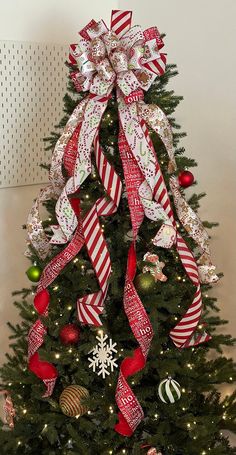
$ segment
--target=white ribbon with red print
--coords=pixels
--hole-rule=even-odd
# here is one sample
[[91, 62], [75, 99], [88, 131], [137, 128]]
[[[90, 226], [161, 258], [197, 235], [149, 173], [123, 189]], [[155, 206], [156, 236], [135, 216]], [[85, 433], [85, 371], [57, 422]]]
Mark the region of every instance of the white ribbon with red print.
[[58, 197], [61, 192], [65, 182], [62, 172], [62, 167], [63, 159], [67, 145], [69, 142], [74, 132], [82, 120], [87, 102], [87, 97], [78, 104], [78, 105], [74, 110], [67, 123], [61, 135], [56, 144], [52, 157], [51, 166], [49, 176], [50, 184], [41, 190], [39, 195], [35, 201], [29, 214], [27, 222], [27, 232], [30, 243], [34, 248], [41, 259], [45, 259], [51, 251], [51, 246], [50, 241], [43, 228], [41, 219], [39, 213], [40, 205], [50, 199]]

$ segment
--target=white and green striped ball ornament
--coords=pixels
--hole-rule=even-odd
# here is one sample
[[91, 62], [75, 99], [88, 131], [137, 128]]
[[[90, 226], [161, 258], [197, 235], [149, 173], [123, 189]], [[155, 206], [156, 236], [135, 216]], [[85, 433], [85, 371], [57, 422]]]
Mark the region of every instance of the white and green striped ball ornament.
[[[73, 417], [77, 416], [81, 416], [87, 412], [88, 408], [84, 405], [83, 400], [88, 398], [89, 394], [88, 390], [82, 386], [76, 385], [70, 385], [64, 389], [60, 396], [59, 401], [60, 407], [63, 413], [68, 416]], [[81, 403], [82, 400], [82, 405]]]
[[181, 395], [180, 388], [180, 384], [169, 376], [168, 378], [164, 380], [159, 384], [158, 393], [160, 398], [162, 402], [167, 403], [173, 403], [178, 400], [179, 400]]

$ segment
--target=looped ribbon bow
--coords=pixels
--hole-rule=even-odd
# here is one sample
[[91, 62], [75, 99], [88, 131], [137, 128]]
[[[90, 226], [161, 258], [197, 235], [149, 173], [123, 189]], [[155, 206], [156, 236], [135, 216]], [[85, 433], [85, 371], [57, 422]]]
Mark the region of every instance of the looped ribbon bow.
[[[165, 73], [166, 55], [159, 52], [164, 44], [156, 26], [143, 31], [140, 26], [131, 26], [132, 12], [115, 10], [111, 14], [111, 29], [109, 30], [103, 21], [92, 21], [80, 31], [81, 41], [70, 46], [70, 63], [79, 69], [70, 73], [77, 90], [90, 92], [76, 107], [55, 147], [52, 159], [49, 185], [36, 200], [28, 220], [28, 234], [31, 243], [41, 258], [46, 258], [53, 244], [67, 244], [64, 250], [51, 260], [42, 273], [34, 301], [35, 308], [40, 315], [47, 315], [50, 298], [48, 289], [67, 263], [73, 259], [85, 244], [96, 275], [99, 287], [99, 291], [85, 296], [77, 300], [78, 318], [82, 324], [101, 325], [100, 315], [103, 309], [111, 273], [111, 262], [108, 247], [99, 222], [99, 216], [109, 216], [116, 212], [119, 205], [122, 187], [120, 178], [105, 156], [99, 142], [99, 126], [113, 88], [116, 88], [119, 116], [119, 150], [122, 163], [132, 226], [133, 238], [129, 249], [124, 292], [124, 309], [138, 346], [131, 357], [124, 359], [121, 364], [115, 399], [119, 409], [119, 421], [114, 430], [125, 436], [131, 436], [144, 417], [143, 409], [128, 383], [127, 378], [144, 368], [153, 335], [151, 323], [133, 284], [136, 271], [136, 241], [139, 229], [145, 215], [153, 221], [162, 220], [162, 225], [152, 241], [156, 247], [169, 248], [175, 245], [185, 270], [196, 289], [193, 301], [185, 314], [169, 334], [177, 348], [193, 346], [211, 339], [206, 332], [196, 333], [202, 312], [202, 302], [200, 286], [201, 276], [204, 282], [215, 281], [214, 267], [211, 263], [206, 233], [198, 217], [187, 204], [178, 188], [177, 179], [172, 175], [170, 185], [179, 219], [189, 234], [203, 250], [199, 267], [193, 255], [177, 229], [168, 193], [147, 127], [152, 128], [162, 140], [169, 158], [168, 172], [176, 171], [171, 127], [165, 114], [158, 106], [145, 104], [143, 100], [143, 90], [148, 90], [156, 77]], [[51, 395], [56, 381], [57, 371], [54, 366], [41, 361], [37, 352], [42, 344], [47, 330], [39, 318], [31, 329], [29, 335], [29, 367], [46, 385], [45, 397]], [[73, 197], [92, 170], [91, 157], [93, 147], [97, 169], [107, 196], [99, 198], [82, 219], [80, 212], [78, 199]], [[56, 208], [57, 226], [52, 226], [53, 235], [50, 240], [43, 231], [39, 213], [39, 204], [53, 194], [57, 199]], [[65, 183], [62, 171], [63, 164], [69, 177]]]

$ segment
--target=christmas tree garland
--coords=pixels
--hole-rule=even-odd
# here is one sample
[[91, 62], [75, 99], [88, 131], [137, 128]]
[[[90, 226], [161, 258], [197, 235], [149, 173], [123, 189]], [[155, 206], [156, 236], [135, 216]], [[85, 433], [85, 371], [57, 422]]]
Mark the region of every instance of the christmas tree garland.
[[[114, 214], [118, 208], [121, 194], [121, 180], [106, 158], [99, 143], [99, 127], [113, 89], [116, 88], [120, 127], [119, 138], [119, 149], [123, 167], [133, 234], [133, 239], [129, 248], [124, 294], [124, 307], [132, 331], [139, 345], [131, 358], [124, 359], [121, 365], [116, 394], [116, 399], [119, 410], [119, 421], [115, 428], [122, 435], [130, 436], [144, 417], [141, 405], [128, 384], [127, 378], [144, 368], [153, 335], [151, 324], [133, 283], [136, 271], [135, 243], [144, 215], [154, 221], [162, 220], [163, 224], [153, 239], [153, 245], [167, 249], [175, 245], [185, 270], [196, 289], [194, 298], [185, 314], [171, 331], [170, 336], [177, 347], [182, 348], [199, 344], [211, 339], [209, 334], [196, 332], [202, 312], [200, 281], [207, 283], [218, 280], [211, 262], [207, 234], [201, 222], [180, 193], [175, 175], [170, 178], [170, 186], [179, 219], [189, 234], [203, 250], [199, 265], [177, 229], [168, 193], [147, 127], [151, 127], [161, 139], [169, 157], [168, 171], [173, 174], [176, 170], [172, 133], [167, 117], [158, 106], [143, 103], [143, 90], [148, 90], [156, 77], [165, 72], [166, 56], [159, 51], [164, 45], [156, 26], [142, 32], [140, 25], [131, 27], [132, 12], [114, 10], [112, 14], [110, 31], [103, 21], [97, 22], [93, 20], [80, 32], [82, 38], [78, 45], [72, 44], [70, 50], [70, 61], [79, 70], [70, 74], [78, 91], [90, 91], [73, 112], [54, 150], [48, 187], [41, 192], [32, 209], [27, 223], [29, 240], [40, 257], [45, 260], [53, 244], [68, 245], [44, 268], [33, 303], [39, 315], [45, 316], [48, 312], [50, 297], [48, 288], [66, 265], [74, 258], [85, 244], [101, 290], [78, 299], [78, 317], [81, 323], [98, 326], [102, 324], [100, 317], [108, 290], [108, 283], [111, 272], [111, 262], [108, 247], [99, 222], [99, 217]], [[39, 358], [38, 352], [47, 330], [39, 318], [29, 332], [29, 367], [46, 385], [45, 397], [52, 394], [58, 373], [55, 367]], [[91, 172], [91, 152], [94, 146], [96, 165], [107, 196], [99, 198], [82, 219], [78, 199], [70, 196], [76, 193]], [[53, 235], [50, 240], [44, 232], [39, 214], [40, 204], [53, 196], [57, 200], [56, 207], [57, 226], [52, 226]], [[66, 183], [62, 171], [63, 163], [69, 176]]]

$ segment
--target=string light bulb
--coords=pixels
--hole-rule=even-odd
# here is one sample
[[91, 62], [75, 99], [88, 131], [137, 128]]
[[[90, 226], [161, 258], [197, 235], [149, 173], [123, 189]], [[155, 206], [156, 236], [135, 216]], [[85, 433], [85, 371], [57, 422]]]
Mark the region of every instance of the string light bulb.
[[60, 354], [58, 353], [56, 353], [55, 356], [56, 359], [59, 359], [60, 358]]

